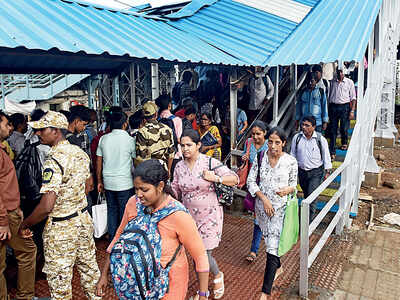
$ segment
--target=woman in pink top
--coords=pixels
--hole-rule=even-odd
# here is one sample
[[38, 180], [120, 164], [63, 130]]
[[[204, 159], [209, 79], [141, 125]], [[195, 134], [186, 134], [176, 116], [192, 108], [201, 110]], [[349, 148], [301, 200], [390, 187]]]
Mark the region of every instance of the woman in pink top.
[[[198, 275], [200, 288], [198, 294], [194, 299], [203, 300], [208, 299], [208, 275], [209, 265], [205, 249], [193, 218], [187, 213], [183, 211], [176, 211], [158, 222], [158, 228], [161, 238], [161, 264], [164, 268], [167, 263], [171, 261], [178, 246], [182, 244], [183, 246], [172, 265], [169, 274], [169, 288], [168, 293], [161, 299], [166, 300], [184, 300], [188, 289], [188, 280], [189, 274], [188, 263], [184, 248], [188, 250], [195, 262]], [[142, 162], [135, 170], [134, 177], [134, 184], [136, 191], [136, 195], [130, 198], [126, 206], [122, 221], [113, 240], [107, 250], [109, 254], [123, 232], [126, 225], [137, 216], [137, 201], [149, 208], [151, 214], [176, 200], [171, 196], [173, 193], [168, 183], [168, 176], [167, 172], [159, 161], [153, 159]], [[110, 256], [108, 255], [97, 286], [97, 295], [102, 296], [108, 283], [108, 274], [110, 266]]]
[[200, 137], [198, 132], [193, 130], [185, 130], [182, 135], [181, 140], [181, 144], [184, 160], [179, 162], [175, 169], [172, 187], [178, 197], [189, 211], [195, 220], [201, 237], [206, 248], [211, 271], [214, 275], [214, 299], [221, 299], [224, 293], [224, 275], [220, 270], [212, 254], [212, 250], [217, 248], [221, 239], [223, 223], [223, 208], [219, 203], [213, 185], [214, 182], [219, 182], [231, 186], [238, 184], [238, 179], [237, 175], [225, 166], [215, 169], [215, 171], [210, 171], [210, 161], [212, 169], [223, 164], [220, 161], [200, 153], [199, 150], [201, 146]]

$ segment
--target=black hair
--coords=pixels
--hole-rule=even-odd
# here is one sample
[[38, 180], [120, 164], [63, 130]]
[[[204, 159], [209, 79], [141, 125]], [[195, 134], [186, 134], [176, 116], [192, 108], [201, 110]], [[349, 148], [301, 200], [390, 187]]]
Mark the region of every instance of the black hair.
[[[46, 113], [47, 112], [45, 112], [41, 109], [36, 109], [32, 111], [31, 116], [31, 121], [37, 121], [41, 119]], [[60, 112], [62, 112], [61, 110]]]
[[9, 120], [9, 116], [6, 114], [1, 110], [0, 111], [0, 120], [1, 122], [1, 117], [5, 117], [8, 121]]
[[213, 121], [212, 112], [210, 111], [203, 111], [201, 114], [201, 116], [205, 115], [211, 122]]
[[111, 106], [109, 110], [109, 111], [111, 114], [115, 112], [123, 112], [122, 107], [118, 106]]
[[181, 140], [184, 137], [189, 137], [194, 143], [198, 144], [200, 141], [200, 136], [198, 132], [196, 130], [192, 129], [185, 129], [182, 134], [181, 136]]
[[182, 75], [182, 80], [187, 83], [189, 83], [192, 78], [192, 73], [189, 71], [184, 71], [184, 73]]
[[167, 109], [169, 105], [172, 101], [168, 94], [161, 94], [155, 101], [156, 104], [159, 108], [159, 112], [161, 112]]
[[284, 130], [280, 127], [274, 127], [270, 129], [267, 134], [267, 139], [269, 139], [272, 134], [274, 134], [278, 136], [282, 142], [282, 143], [287, 142], [287, 136]]
[[191, 114], [196, 114], [197, 112], [197, 111], [194, 106], [191, 106], [185, 109], [185, 116], [187, 116]]
[[87, 122], [91, 121], [90, 120], [89, 109], [86, 107], [82, 105], [77, 105], [70, 108], [70, 112], [69, 119], [67, 116], [68, 121], [70, 124], [77, 119]]
[[132, 130], [133, 129], [138, 129], [140, 125], [144, 118], [142, 110], [139, 110], [134, 113], [134, 114], [129, 117], [129, 124]]
[[110, 117], [110, 128], [111, 130], [116, 129], [122, 129], [124, 123], [126, 123], [127, 119], [127, 117], [125, 113], [121, 112], [113, 112]]
[[309, 116], [305, 116], [302, 120], [302, 122], [306, 121], [310, 122], [313, 127], [317, 126], [316, 125], [316, 118], [314, 116], [310, 115]]
[[312, 71], [315, 72], [321, 72], [322, 74], [322, 66], [318, 64], [312, 66]]
[[152, 159], [141, 162], [135, 169], [134, 172], [134, 178], [140, 177], [143, 182], [152, 185], [156, 187], [158, 186], [160, 182], [164, 182], [164, 187], [163, 192], [170, 195], [175, 198], [176, 198], [175, 194], [169, 184], [168, 179], [169, 181], [168, 173], [164, 166], [159, 160], [155, 159]]
[[19, 113], [14, 113], [9, 117], [9, 121], [10, 121], [14, 128], [14, 130], [16, 130], [18, 126], [26, 122], [26, 118], [23, 114]]
[[256, 120], [256, 122], [255, 120], [252, 126], [252, 128], [256, 127], [261, 129], [262, 130], [266, 133], [267, 133], [269, 128], [268, 129], [268, 125], [264, 122], [260, 120]]

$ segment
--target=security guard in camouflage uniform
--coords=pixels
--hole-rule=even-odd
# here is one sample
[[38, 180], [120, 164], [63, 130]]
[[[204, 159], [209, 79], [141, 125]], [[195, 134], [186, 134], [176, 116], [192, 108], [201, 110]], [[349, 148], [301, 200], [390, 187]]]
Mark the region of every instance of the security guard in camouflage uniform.
[[173, 160], [175, 152], [174, 148], [173, 133], [170, 127], [157, 121], [157, 113], [158, 107], [154, 102], [148, 101], [143, 105], [144, 125], [138, 132], [136, 136], [136, 152], [135, 167], [141, 162], [150, 159], [159, 159], [163, 161], [168, 168], [169, 173], [170, 175]]
[[87, 182], [90, 177], [89, 158], [87, 154], [77, 146], [71, 144], [65, 139], [64, 130], [68, 128], [68, 123], [66, 117], [59, 113], [50, 111], [39, 120], [28, 124], [33, 128], [39, 130], [38, 134], [42, 144], [46, 144], [51, 146], [48, 159], [44, 162], [43, 183], [40, 191], [43, 195], [40, 203], [29, 217], [25, 219], [20, 228], [20, 233], [23, 235], [27, 228], [39, 222], [48, 216], [48, 220], [43, 233], [45, 261], [43, 272], [46, 272], [52, 300], [65, 300], [72, 299], [72, 288], [71, 284], [73, 273], [73, 267], [75, 263], [80, 274], [82, 287], [89, 300], [102, 298], [95, 295], [95, 290], [100, 274], [96, 259], [95, 245], [93, 237], [93, 222], [87, 211], [86, 193], [87, 189]]

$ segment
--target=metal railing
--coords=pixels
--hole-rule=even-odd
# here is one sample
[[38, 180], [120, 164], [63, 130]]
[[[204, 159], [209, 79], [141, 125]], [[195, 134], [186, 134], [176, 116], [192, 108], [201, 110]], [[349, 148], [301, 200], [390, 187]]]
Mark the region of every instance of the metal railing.
[[[374, 46], [374, 32], [372, 32], [369, 43], [368, 72], [368, 85], [365, 94], [363, 90], [364, 80], [364, 71], [361, 66], [359, 70], [357, 121], [348, 148], [344, 163], [337, 169], [308, 197], [302, 201], [301, 206], [300, 256], [300, 297], [308, 297], [308, 270], [311, 266], [326, 243], [333, 230], [336, 229], [336, 234], [341, 234], [345, 225], [350, 227], [349, 216], [351, 205], [356, 212], [358, 205], [358, 196], [361, 184], [364, 179], [364, 173], [367, 163], [370, 148], [373, 146], [373, 137], [374, 127], [380, 106], [381, 97], [384, 83], [384, 79], [390, 70], [389, 65], [394, 58], [393, 53], [389, 53], [389, 46], [384, 41], [382, 35], [384, 31], [382, 24], [382, 20], [380, 20], [379, 27], [379, 50], [375, 59], [373, 58]], [[326, 204], [313, 221], [309, 225], [309, 210], [311, 203], [315, 201], [318, 197], [332, 182], [341, 173], [341, 183], [339, 189]], [[309, 238], [333, 206], [339, 200], [339, 209], [310, 253]], [[358, 65], [363, 66], [363, 59]], [[397, 6], [398, 9], [400, 4], [391, 4]], [[382, 18], [382, 10], [379, 17]], [[393, 13], [390, 17], [395, 17]], [[397, 43], [400, 39], [396, 38]], [[393, 0], [387, 0], [386, 3]], [[396, 33], [399, 33], [398, 27]]]

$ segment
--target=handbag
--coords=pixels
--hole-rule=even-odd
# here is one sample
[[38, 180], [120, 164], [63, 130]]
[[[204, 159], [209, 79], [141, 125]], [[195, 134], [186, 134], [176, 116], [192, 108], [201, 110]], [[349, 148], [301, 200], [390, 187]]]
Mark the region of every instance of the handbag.
[[[241, 188], [246, 185], [247, 178], [249, 171], [249, 159], [247, 159], [239, 168], [236, 172], [239, 178], [239, 181], [238, 188]], [[247, 139], [246, 144], [246, 155], [249, 156], [251, 144], [250, 142], [250, 147]]]
[[[252, 194], [248, 193], [247, 194], [243, 202], [243, 204], [245, 209], [250, 211], [254, 211], [255, 207], [255, 202], [256, 198], [250, 195]], [[260, 182], [260, 170], [261, 164], [264, 154], [265, 151], [264, 150], [258, 153], [257, 154], [258, 169], [257, 172], [256, 183], [259, 184]]]
[[[217, 196], [217, 199], [220, 204], [228, 206], [232, 205], [233, 201], [233, 187], [228, 186], [221, 183], [216, 183], [214, 182], [213, 184], [215, 192]], [[214, 167], [216, 168], [211, 168], [211, 157], [209, 160], [209, 170], [212, 171], [225, 165], [222, 164], [221, 165]]]
[[92, 206], [92, 215], [94, 227], [94, 236], [95, 238], [99, 238], [105, 234], [107, 233], [107, 205], [106, 201], [105, 196], [103, 193], [99, 193], [97, 203], [96, 205]]
[[299, 227], [298, 204], [298, 200], [295, 192], [288, 196], [288, 201], [285, 209], [285, 213], [282, 231], [280, 236], [278, 252], [279, 257], [285, 254], [297, 243], [299, 234]]

